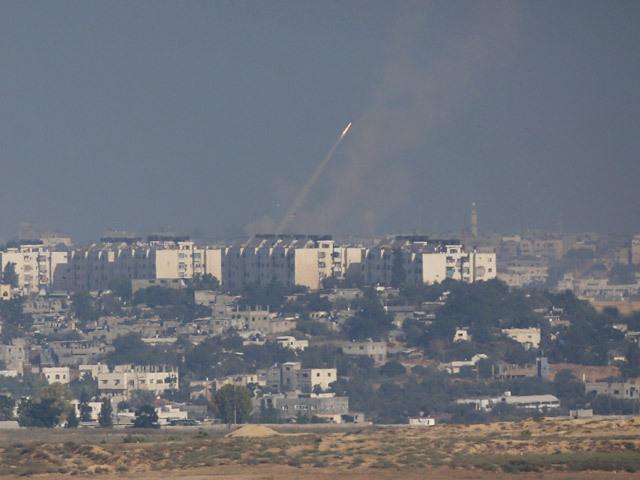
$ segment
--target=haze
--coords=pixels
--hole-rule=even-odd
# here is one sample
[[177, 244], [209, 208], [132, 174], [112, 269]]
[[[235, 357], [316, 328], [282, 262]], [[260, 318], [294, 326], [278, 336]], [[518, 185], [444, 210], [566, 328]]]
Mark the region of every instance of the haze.
[[253, 231], [272, 232], [349, 121], [354, 123], [290, 223], [289, 231], [341, 235], [458, 231], [467, 226], [471, 201], [477, 202], [480, 230], [508, 232], [532, 228], [584, 231], [638, 232], [640, 221], [636, 190], [640, 176], [640, 134], [640, 5], [637, 1], [425, 2], [352, 1], [346, 2], [162, 2], [7, 1], [0, 3], [0, 142], [2, 219], [0, 237], [15, 238], [20, 222], [31, 221], [80, 240], [97, 238], [107, 229], [130, 230], [142, 233], [167, 227], [180, 232], [219, 236]]

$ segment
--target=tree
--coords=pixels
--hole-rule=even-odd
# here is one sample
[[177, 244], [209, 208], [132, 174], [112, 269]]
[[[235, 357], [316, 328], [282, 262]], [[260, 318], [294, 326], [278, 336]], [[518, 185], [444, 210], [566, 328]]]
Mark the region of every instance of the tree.
[[217, 291], [220, 287], [220, 283], [218, 279], [209, 273], [203, 275], [198, 273], [194, 274], [192, 279], [189, 283], [189, 286], [194, 290], [210, 290]]
[[9, 284], [14, 288], [17, 288], [19, 285], [19, 277], [16, 271], [16, 263], [12, 262], [8, 262], [5, 266], [2, 276], [2, 283]]
[[134, 428], [159, 428], [158, 420], [158, 416], [155, 409], [152, 405], [144, 405], [135, 410], [135, 419], [133, 425]]
[[112, 293], [120, 297], [125, 300], [131, 299], [132, 290], [131, 285], [131, 280], [126, 277], [122, 276], [111, 279], [108, 284], [108, 289], [112, 291]]
[[128, 402], [130, 408], [135, 410], [141, 408], [142, 406], [149, 405], [153, 404], [156, 398], [156, 394], [154, 392], [146, 390], [133, 390], [130, 395], [130, 398]]
[[380, 367], [380, 374], [386, 377], [392, 377], [401, 376], [406, 374], [406, 369], [399, 361], [391, 360]]
[[33, 427], [52, 428], [56, 426], [60, 423], [63, 416], [66, 412], [62, 405], [54, 399], [50, 398], [35, 399], [30, 398], [22, 400], [18, 410], [20, 426], [27, 427]]
[[[83, 422], [89, 422], [93, 420], [92, 415], [92, 407], [88, 404], [88, 400], [82, 401], [82, 398], [79, 406], [80, 414], [79, 420]], [[74, 412], [75, 414], [75, 409]]]
[[252, 394], [250, 390], [245, 387], [230, 385], [226, 385], [217, 391], [213, 399], [218, 415], [222, 421], [229, 424], [234, 423], [245, 423], [249, 416], [252, 410], [251, 398]]
[[348, 336], [352, 339], [362, 339], [382, 336], [392, 328], [392, 323], [391, 319], [386, 313], [372, 289], [366, 291], [364, 297], [360, 303], [360, 307], [354, 316], [347, 320], [345, 326]]
[[71, 412], [68, 414], [66, 427], [69, 428], [77, 428], [79, 425], [79, 421], [75, 411], [75, 408], [72, 408]]
[[77, 318], [83, 322], [90, 321], [96, 321], [99, 317], [99, 312], [94, 306], [94, 300], [88, 292], [84, 291], [78, 291], [71, 296], [72, 305], [71, 307]]
[[102, 401], [101, 409], [99, 413], [98, 420], [99, 426], [103, 428], [109, 428], [113, 427], [112, 412], [112, 408], [110, 400], [108, 398], [104, 398]]
[[14, 412], [16, 401], [9, 395], [0, 395], [0, 421], [5, 421], [14, 420]]
[[0, 301], [0, 319], [3, 323], [1, 333], [3, 343], [8, 344], [14, 338], [23, 336], [25, 332], [29, 330], [33, 322], [33, 318], [29, 315], [23, 312], [24, 297], [14, 297], [13, 299]]

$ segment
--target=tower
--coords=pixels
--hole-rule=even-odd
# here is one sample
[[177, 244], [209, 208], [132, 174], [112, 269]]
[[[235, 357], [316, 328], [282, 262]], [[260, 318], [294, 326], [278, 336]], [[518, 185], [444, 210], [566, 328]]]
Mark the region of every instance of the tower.
[[472, 202], [471, 207], [471, 212], [470, 233], [475, 239], [478, 235], [477, 215], [476, 206], [475, 202]]

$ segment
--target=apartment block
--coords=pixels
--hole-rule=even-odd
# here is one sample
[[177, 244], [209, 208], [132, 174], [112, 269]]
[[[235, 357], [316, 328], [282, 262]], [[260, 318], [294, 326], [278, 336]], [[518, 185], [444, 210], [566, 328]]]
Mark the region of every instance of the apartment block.
[[165, 392], [177, 389], [179, 377], [177, 367], [165, 365], [115, 365], [112, 371], [102, 365], [91, 366], [85, 365], [81, 368], [81, 372], [86, 371], [91, 371], [98, 383], [98, 389], [102, 395], [123, 397], [128, 398], [134, 390], [141, 390], [154, 392], [158, 396]]

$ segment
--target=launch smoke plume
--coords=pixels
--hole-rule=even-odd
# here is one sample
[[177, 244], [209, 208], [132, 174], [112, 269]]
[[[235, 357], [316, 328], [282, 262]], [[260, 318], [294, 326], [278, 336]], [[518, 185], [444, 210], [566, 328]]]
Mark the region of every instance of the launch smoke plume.
[[320, 176], [333, 155], [338, 146], [349, 130], [352, 124], [349, 123], [340, 136], [323, 159], [313, 174], [306, 183], [285, 215], [276, 229], [276, 233], [279, 234], [284, 233], [284, 230], [289, 227], [297, 212], [304, 202], [313, 186], [317, 181]]

